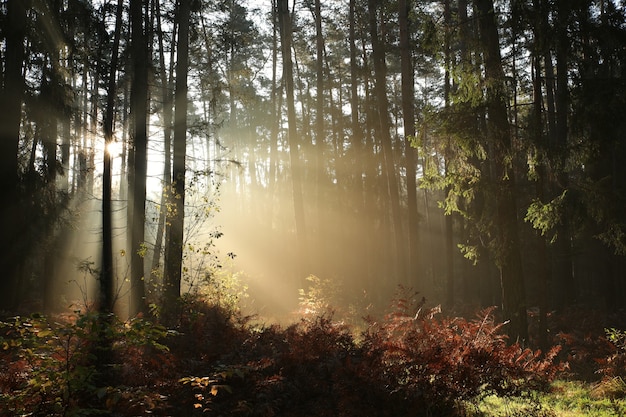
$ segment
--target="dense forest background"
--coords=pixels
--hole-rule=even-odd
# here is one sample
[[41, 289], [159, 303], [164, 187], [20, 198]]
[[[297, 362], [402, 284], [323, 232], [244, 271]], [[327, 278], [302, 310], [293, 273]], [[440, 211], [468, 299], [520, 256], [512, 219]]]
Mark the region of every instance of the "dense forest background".
[[417, 1], [306, 0], [261, 2], [180, 0], [166, 1], [3, 0], [0, 4], [0, 193], [0, 310], [59, 311], [80, 300], [129, 317], [158, 307], [166, 318], [180, 294], [214, 283], [227, 270], [246, 275], [253, 308], [269, 317], [282, 315], [298, 307], [298, 291], [313, 283], [333, 286], [343, 305], [381, 305], [401, 285], [417, 289], [431, 304], [462, 312], [466, 306], [500, 306], [510, 336], [527, 340], [529, 311], [545, 334], [548, 313], [583, 306], [614, 313], [624, 307], [626, 238], [626, 118], [626, 10], [618, 0]]

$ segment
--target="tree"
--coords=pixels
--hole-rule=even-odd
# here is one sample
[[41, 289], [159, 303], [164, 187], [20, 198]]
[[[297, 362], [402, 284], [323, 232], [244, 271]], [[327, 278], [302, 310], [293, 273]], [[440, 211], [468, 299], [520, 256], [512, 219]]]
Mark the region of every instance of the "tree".
[[370, 38], [372, 45], [372, 58], [374, 67], [375, 83], [376, 115], [376, 130], [380, 138], [384, 165], [384, 174], [386, 178], [386, 189], [391, 207], [391, 221], [393, 225], [393, 234], [395, 238], [395, 244], [396, 274], [398, 283], [406, 283], [407, 278], [406, 263], [406, 257], [404, 253], [404, 243], [402, 221], [400, 210], [400, 199], [390, 131], [391, 126], [389, 116], [389, 102], [386, 89], [386, 76], [387, 72], [385, 58], [384, 44], [381, 39], [378, 27], [378, 16], [379, 4], [373, 0], [368, 0]]
[[112, 179], [112, 157], [110, 148], [114, 140], [113, 134], [114, 120], [114, 111], [116, 91], [116, 75], [118, 67], [118, 52], [121, 35], [123, 0], [118, 0], [117, 6], [110, 72], [108, 81], [106, 106], [103, 126], [105, 141], [105, 146], [103, 158], [103, 180], [102, 203], [102, 233], [103, 237], [102, 252], [102, 261], [100, 281], [100, 308], [106, 312], [113, 312], [114, 296], [113, 251], [111, 199]]
[[131, 263], [130, 282], [131, 291], [130, 310], [130, 315], [134, 316], [144, 310], [145, 297], [144, 276], [145, 218], [146, 196], [147, 161], [148, 66], [147, 42], [144, 25], [143, 12], [144, 0], [131, 0], [130, 7], [131, 33], [132, 33], [131, 46], [132, 71], [131, 106], [130, 110], [132, 119], [132, 174], [133, 181], [131, 193], [132, 202], [128, 202], [132, 209], [132, 215], [129, 219]]
[[526, 303], [523, 270], [520, 252], [520, 245], [517, 220], [518, 216], [515, 195], [515, 170], [511, 163], [512, 155], [511, 135], [506, 104], [506, 92], [500, 52], [499, 35], [497, 30], [493, 0], [475, 0], [474, 4], [478, 13], [479, 36], [482, 49], [485, 71], [487, 122], [487, 136], [489, 147], [493, 152], [491, 156], [494, 166], [495, 195], [491, 197], [495, 199], [496, 215], [495, 224], [496, 230], [496, 262], [499, 269], [502, 289], [503, 312], [505, 319], [510, 321], [507, 331], [513, 340], [527, 340], [528, 334]]
[[415, 135], [415, 103], [413, 57], [411, 43], [412, 22], [409, 16], [412, 5], [411, 0], [398, 0], [400, 39], [401, 71], [402, 95], [402, 108], [404, 132], [404, 148], [406, 163], [407, 199], [408, 211], [408, 245], [409, 249], [407, 254], [409, 267], [408, 272], [409, 279], [414, 279], [418, 276], [419, 244], [418, 236], [419, 220], [417, 205], [416, 160], [415, 150], [410, 145], [411, 141]]
[[[159, 66], [159, 75], [161, 83], [161, 92], [163, 107], [162, 114], [163, 124], [164, 150], [163, 188], [161, 192], [161, 198], [155, 243], [150, 274], [154, 278], [159, 268], [161, 256], [164, 232], [167, 216], [168, 200], [170, 192], [172, 179], [171, 168], [172, 157], [171, 154], [171, 145], [173, 110], [172, 85], [174, 58], [174, 42], [172, 42], [169, 70], [168, 72], [166, 69], [163, 33], [161, 22], [161, 17], [160, 2], [156, 1], [157, 36], [158, 42]], [[177, 29], [175, 24], [172, 34], [173, 38]]]
[[302, 186], [302, 164], [300, 156], [300, 145], [298, 138], [297, 125], [294, 96], [294, 83], [292, 53], [292, 24], [289, 9], [288, 0], [278, 0], [278, 15], [281, 40], [281, 45], [283, 65], [283, 80], [285, 84], [288, 122], [288, 138], [291, 172], [292, 193], [296, 228], [298, 267], [299, 279], [304, 279], [308, 270], [308, 256], [306, 227]]
[[18, 163], [18, 150], [24, 91], [24, 82], [22, 69], [25, 57], [24, 44], [26, 25], [26, 13], [29, 3], [22, 0], [8, 0], [7, 9], [5, 36], [6, 41], [4, 75], [2, 82], [2, 93], [0, 97], [0, 112], [3, 116], [0, 125], [0, 191], [4, 196], [4, 201], [0, 207], [0, 227], [3, 231], [3, 237], [0, 244], [0, 271], [4, 271], [0, 283], [0, 309], [11, 309], [17, 299], [15, 295], [17, 275], [17, 261], [19, 257], [19, 253], [25, 249], [15, 243], [22, 241], [19, 237], [22, 232], [21, 227]]
[[[187, 80], [189, 64], [189, 24], [191, 9], [191, 0], [181, 0], [177, 9], [178, 32], [175, 91], [175, 105], [173, 150], [172, 181], [173, 215], [170, 217], [166, 232], [167, 240], [165, 259], [164, 306], [168, 312], [180, 297], [183, 254], [183, 242], [185, 199], [185, 181], [186, 139], [187, 129], [188, 89]], [[167, 317], [170, 321], [173, 317]]]

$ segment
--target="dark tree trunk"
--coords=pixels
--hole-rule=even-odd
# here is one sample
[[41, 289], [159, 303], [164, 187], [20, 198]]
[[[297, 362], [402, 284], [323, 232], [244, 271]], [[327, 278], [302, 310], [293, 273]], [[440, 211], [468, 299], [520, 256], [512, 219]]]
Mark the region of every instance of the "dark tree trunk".
[[494, 151], [493, 159], [497, 192], [496, 198], [497, 252], [496, 261], [500, 270], [501, 277], [503, 313], [505, 320], [509, 320], [508, 331], [511, 340], [527, 340], [528, 334], [525, 292], [517, 219], [517, 209], [515, 197], [515, 174], [513, 168], [506, 161], [513, 157], [512, 152], [510, 127], [507, 114], [505, 89], [498, 34], [494, 10], [493, 0], [474, 0], [479, 14], [478, 21], [485, 68], [485, 83], [487, 87], [487, 131], [490, 148]]
[[3, 234], [0, 245], [0, 270], [3, 274], [0, 278], [0, 310], [10, 310], [15, 307], [17, 300], [15, 292], [17, 281], [20, 254], [23, 249], [15, 242], [20, 242], [19, 236], [22, 232], [21, 226], [22, 222], [19, 201], [18, 149], [24, 87], [22, 72], [25, 54], [24, 49], [24, 41], [26, 26], [26, 10], [29, 2], [21, 0], [8, 0], [7, 5], [7, 15], [5, 25], [5, 62], [2, 92], [0, 99], [0, 112], [2, 116], [0, 123], [0, 191], [3, 196], [3, 201], [0, 207], [0, 228]]
[[[325, 107], [324, 98], [324, 44], [322, 28], [321, 0], [315, 0], [313, 13], [316, 33], [315, 35], [316, 43], [316, 61], [315, 68], [316, 72], [315, 131], [315, 149], [313, 149], [314, 159], [315, 223], [316, 232], [322, 239], [324, 235], [327, 239], [332, 232], [331, 226], [325, 219], [324, 213], [328, 213], [330, 200], [328, 196], [327, 184], [323, 169], [325, 143], [326, 139], [325, 134], [324, 111]], [[325, 260], [329, 260], [333, 255], [332, 245], [319, 245], [319, 249], [316, 254], [321, 264]]]
[[118, 61], [118, 52], [121, 35], [123, 0], [118, 0], [110, 71], [107, 92], [107, 100], [103, 125], [105, 144], [103, 159], [102, 226], [103, 241], [102, 252], [102, 264], [100, 280], [100, 310], [106, 312], [112, 312], [114, 305], [114, 289], [112, 219], [111, 203], [112, 177], [111, 167], [112, 163], [112, 156], [109, 148], [113, 142], [115, 97], [116, 93], [116, 76]]
[[274, 198], [278, 161], [278, 135], [280, 123], [280, 112], [282, 100], [282, 94], [277, 94], [279, 90], [277, 69], [278, 65], [278, 21], [276, 0], [272, 0], [272, 9], [271, 13], [272, 25], [272, 68], [271, 95], [270, 100], [271, 108], [270, 115], [271, 119], [270, 136], [270, 152], [268, 188], [269, 218], [273, 217], [274, 206], [273, 202]]
[[[543, 202], [545, 198], [546, 170], [545, 164], [546, 152], [548, 147], [544, 136], [542, 78], [541, 65], [544, 47], [545, 29], [543, 25], [542, 0], [534, 0], [533, 5], [536, 13], [534, 33], [534, 45], [535, 55], [532, 63], [533, 99], [533, 117], [531, 127], [531, 131], [540, 150], [540, 160], [537, 165], [537, 175], [535, 189], [537, 198]], [[548, 260], [548, 244], [545, 236], [540, 236], [536, 230], [537, 271], [539, 315], [538, 326], [539, 337], [538, 342], [541, 349], [545, 351], [548, 347], [547, 330], [548, 290], [548, 284], [550, 277], [550, 270]]]
[[[557, 0], [556, 5], [557, 14], [556, 31], [556, 81], [555, 108], [555, 129], [553, 154], [556, 158], [557, 174], [557, 184], [554, 184], [554, 196], [559, 195], [569, 187], [569, 176], [565, 167], [568, 157], [568, 126], [569, 104], [568, 67], [569, 42], [568, 35], [568, 22], [570, 10], [569, 0]], [[564, 308], [574, 303], [576, 296], [577, 289], [574, 277], [572, 254], [572, 240], [568, 214], [565, 206], [566, 212], [561, 216], [562, 220], [558, 227], [558, 238], [554, 246], [555, 262], [555, 272], [557, 304], [558, 308]]]
[[165, 310], [169, 311], [180, 296], [182, 272], [184, 226], [185, 184], [186, 137], [187, 127], [187, 94], [188, 88], [187, 79], [189, 64], [189, 22], [191, 10], [191, 0], [181, 0], [178, 6], [177, 20], [179, 26], [177, 48], [175, 92], [174, 136], [173, 145], [173, 174], [172, 187], [174, 195], [174, 211], [167, 227], [167, 243], [165, 255], [165, 278], [164, 293]]
[[132, 216], [129, 220], [131, 224], [129, 228], [131, 233], [131, 242], [130, 249], [131, 253], [130, 302], [129, 312], [130, 316], [134, 316], [143, 311], [145, 306], [144, 267], [144, 249], [146, 190], [147, 164], [147, 138], [148, 66], [148, 49], [144, 26], [143, 8], [144, 0], [130, 0], [131, 29], [132, 33], [131, 44], [131, 53], [133, 69], [131, 96], [131, 103], [133, 154], [132, 174], [133, 181], [131, 193], [132, 205]]
[[397, 283], [407, 284], [407, 274], [405, 248], [399, 202], [399, 192], [390, 133], [389, 104], [386, 88], [386, 69], [384, 45], [380, 38], [377, 16], [379, 8], [378, 2], [374, 0], [368, 0], [369, 20], [369, 27], [372, 46], [372, 55], [375, 78], [375, 92], [377, 107], [378, 124], [377, 128], [381, 142], [385, 174], [387, 181], [387, 192], [390, 201], [392, 222], [395, 239], [395, 253], [397, 272]]
[[304, 285], [304, 279], [309, 272], [306, 226], [302, 186], [302, 165], [299, 148], [300, 144], [298, 138], [294, 94], [293, 64], [291, 51], [292, 45], [292, 25], [289, 10], [288, 0], [278, 0], [278, 15], [281, 40], [283, 63], [283, 78], [286, 90], [288, 125], [288, 137], [292, 182], [292, 189], [296, 230], [298, 265], [298, 278]]
[[[364, 146], [363, 142], [364, 136], [359, 117], [359, 96], [358, 92], [359, 84], [356, 38], [356, 0], [349, 0], [349, 38], [350, 60], [350, 116], [351, 144], [354, 150], [353, 155], [355, 168], [352, 178], [355, 198], [353, 202], [356, 214], [353, 224], [361, 230], [371, 223], [367, 219], [367, 210], [365, 201], [363, 176], [365, 172], [366, 160], [363, 156], [364, 152]], [[369, 253], [370, 241], [363, 243], [360, 238], [359, 234], [353, 234], [352, 239], [349, 244], [351, 267], [354, 274], [361, 274], [367, 280], [364, 270], [369, 269], [362, 261], [363, 252]]]
[[[446, 285], [446, 302], [450, 308], [454, 305], [455, 299], [454, 250], [453, 220], [452, 212], [445, 216], [444, 230]], [[450, 28], [452, 24], [450, 0], [444, 0], [444, 23], [445, 27], [444, 38], [444, 61], [445, 68], [444, 79], [444, 106], [447, 113], [450, 108], [451, 79], [450, 75], [451, 55]], [[451, 157], [451, 152], [450, 148], [451, 144], [451, 139], [449, 135], [446, 139], [445, 158], [444, 166], [446, 177], [448, 174], [448, 168]], [[452, 188], [448, 185], [444, 190], [445, 196], [447, 197]]]
[[[167, 214], [168, 200], [170, 194], [172, 169], [171, 168], [171, 141], [173, 112], [172, 111], [171, 77], [174, 59], [170, 59], [170, 64], [169, 71], [166, 71], [165, 56], [163, 38], [163, 33], [161, 29], [160, 1], [156, 1], [157, 33], [159, 48], [159, 73], [161, 80], [161, 92], [163, 104], [163, 113], [164, 155], [163, 186], [161, 192], [161, 201], [159, 209], [159, 213], [158, 222], [150, 274], [153, 280], [157, 278], [158, 274], [156, 273], [159, 268], [162, 249], [164, 232]], [[173, 33], [177, 32], [175, 27]]]
[[423, 282], [417, 282], [419, 267], [419, 237], [418, 233], [419, 221], [419, 216], [417, 205], [416, 163], [417, 153], [410, 142], [415, 135], [415, 107], [413, 55], [410, 41], [412, 28], [410, 17], [412, 6], [411, 0], [398, 0], [399, 12], [400, 44], [402, 89], [402, 107], [404, 126], [404, 149], [406, 161], [406, 176], [408, 215], [408, 245], [408, 275], [410, 283], [415, 280], [416, 284], [423, 284]]

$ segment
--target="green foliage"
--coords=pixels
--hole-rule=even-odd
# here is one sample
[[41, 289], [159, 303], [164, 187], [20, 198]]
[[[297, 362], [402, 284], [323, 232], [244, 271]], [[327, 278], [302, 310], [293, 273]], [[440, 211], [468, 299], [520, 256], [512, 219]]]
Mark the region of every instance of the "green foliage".
[[248, 287], [244, 280], [245, 276], [243, 272], [235, 272], [230, 268], [216, 268], [206, 273], [204, 281], [198, 290], [198, 294], [202, 296], [205, 302], [211, 305], [216, 305], [234, 313], [240, 311], [244, 302], [249, 296], [248, 292]]
[[516, 416], [547, 417], [574, 417], [578, 416], [605, 417], [624, 415], [626, 405], [623, 400], [617, 400], [601, 395], [596, 386], [578, 381], [559, 380], [552, 383], [548, 391], [542, 392], [533, 391], [522, 397], [516, 398], [504, 398], [493, 395], [487, 396], [468, 408], [467, 416], [479, 417]]
[[622, 223], [612, 222], [607, 224], [605, 230], [597, 235], [597, 238], [601, 240], [605, 244], [610, 247], [612, 247], [615, 253], [620, 256], [626, 256], [626, 225]]
[[[562, 213], [566, 198], [567, 190], [565, 191], [548, 203], [545, 204], [537, 199], [534, 199], [527, 210], [525, 221], [530, 222], [535, 229], [541, 231], [542, 236], [545, 236], [556, 228], [561, 223]], [[556, 231], [551, 238], [551, 242], [554, 242], [558, 237]]]
[[[125, 392], [130, 390], [101, 385], [103, 372], [121, 374], [126, 383], [147, 384], [168, 366], [167, 354], [168, 348], [161, 342], [169, 334], [165, 329], [146, 320], [137, 318], [125, 323], [116, 321], [112, 316], [91, 312], [57, 317], [54, 321], [44, 316], [15, 317], [9, 321], [0, 322], [0, 344], [3, 367], [0, 382], [0, 408], [10, 415], [20, 415], [34, 413], [38, 415], [57, 416], [109, 415], [112, 410], [134, 399]], [[111, 351], [113, 362], [109, 364], [100, 364], [102, 349]], [[102, 346], [102, 340], [110, 341], [110, 346]]]
[[332, 280], [327, 278], [323, 278], [313, 275], [309, 275], [306, 279], [309, 283], [308, 289], [299, 289], [299, 301], [300, 305], [299, 314], [308, 317], [322, 316], [332, 312], [333, 305], [337, 305], [336, 300], [338, 294], [340, 290], [340, 286], [337, 280]]
[[366, 324], [363, 319], [369, 312], [371, 305], [368, 295], [365, 291], [361, 293], [353, 293], [342, 291], [342, 282], [337, 279], [322, 278], [314, 275], [310, 275], [306, 279], [309, 283], [308, 289], [299, 288], [299, 307], [297, 314], [307, 320], [315, 320], [320, 317], [324, 317], [331, 319], [335, 322], [351, 326], [354, 331], [361, 330]]
[[95, 391], [94, 379], [96, 370], [94, 364], [96, 357], [92, 348], [95, 342], [94, 318], [90, 316], [80, 316], [74, 321], [50, 323], [46, 317], [37, 314], [27, 318], [15, 317], [9, 322], [0, 323], [3, 356], [11, 361], [8, 367], [3, 385], [1, 401], [5, 410], [10, 410], [17, 415], [26, 413], [30, 410], [38, 410], [49, 415], [78, 415], [79, 410], [87, 411], [77, 403], [78, 399], [86, 393]]
[[[599, 373], [603, 375], [605, 381], [610, 381], [614, 388], [620, 386], [623, 396], [626, 396], [626, 386], [622, 378], [626, 378], [626, 331], [615, 328], [605, 328], [606, 339], [611, 345], [611, 353], [597, 360], [600, 366]], [[616, 385], [617, 381], [622, 383]]]

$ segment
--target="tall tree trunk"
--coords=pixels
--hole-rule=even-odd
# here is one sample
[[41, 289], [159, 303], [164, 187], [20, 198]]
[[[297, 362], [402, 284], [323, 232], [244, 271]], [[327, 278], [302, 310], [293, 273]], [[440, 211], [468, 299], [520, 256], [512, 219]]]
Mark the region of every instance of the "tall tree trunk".
[[277, 105], [278, 77], [277, 75], [278, 57], [278, 34], [277, 11], [276, 0], [271, 0], [272, 45], [272, 70], [270, 103], [271, 107], [270, 114], [271, 119], [270, 123], [270, 149], [268, 186], [269, 210], [270, 208], [269, 218], [272, 218], [273, 197], [276, 178], [277, 154], [277, 145], [279, 125], [279, 113]]
[[[565, 167], [568, 157], [568, 125], [569, 103], [568, 68], [569, 43], [568, 34], [568, 22], [570, 10], [569, 0], [557, 0], [556, 5], [557, 14], [556, 31], [556, 70], [555, 121], [554, 152], [557, 164], [557, 182], [554, 186], [554, 194], [559, 195], [569, 187], [569, 176]], [[572, 304], [576, 297], [576, 284], [574, 280], [571, 232], [566, 204], [565, 211], [561, 217], [562, 221], [558, 228], [558, 238], [554, 246], [555, 258], [555, 269], [557, 304], [560, 309]]]
[[131, 95], [132, 134], [133, 146], [133, 187], [131, 192], [132, 206], [132, 216], [129, 220], [130, 224], [131, 240], [130, 249], [131, 253], [130, 302], [129, 313], [132, 317], [143, 311], [145, 306], [144, 267], [145, 214], [146, 198], [147, 158], [147, 114], [148, 90], [147, 81], [148, 77], [147, 54], [148, 49], [144, 26], [143, 6], [144, 8], [144, 0], [130, 0], [130, 13], [132, 37], [131, 42], [131, 53], [133, 69]]
[[294, 210], [296, 230], [298, 266], [298, 278], [304, 285], [304, 279], [308, 273], [308, 253], [302, 185], [302, 164], [299, 152], [299, 145], [294, 97], [293, 65], [291, 52], [292, 44], [292, 25], [289, 11], [288, 0], [278, 0], [278, 13], [283, 62], [283, 78], [286, 89], [287, 110], [288, 116], [288, 139], [290, 158]]
[[[544, 47], [545, 32], [546, 28], [543, 24], [543, 0], [533, 0], [533, 6], [535, 10], [534, 47], [535, 53], [532, 64], [533, 98], [533, 109], [532, 132], [538, 145], [540, 160], [537, 165], [537, 176], [535, 189], [537, 198], [543, 202], [545, 198], [546, 160], [547, 156], [545, 152], [548, 148], [545, 142], [543, 114], [542, 72], [541, 65]], [[548, 347], [547, 330], [548, 288], [548, 283], [550, 279], [550, 270], [548, 260], [548, 245], [546, 237], [538, 235], [536, 239], [537, 253], [537, 267], [539, 318], [539, 347], [545, 351]]]
[[114, 126], [114, 111], [116, 91], [116, 76], [118, 61], [118, 52], [121, 35], [123, 0], [118, 0], [111, 63], [107, 90], [107, 100], [103, 125], [105, 144], [103, 159], [103, 180], [102, 203], [102, 233], [103, 237], [102, 252], [102, 263], [100, 281], [100, 310], [106, 312], [112, 312], [114, 305], [113, 249], [111, 200], [112, 188], [112, 157], [110, 148], [114, 140], [113, 136]]
[[[161, 201], [159, 209], [159, 215], [151, 268], [150, 273], [152, 279], [156, 279], [158, 275], [156, 272], [159, 268], [161, 255], [168, 203], [168, 196], [170, 195], [171, 181], [171, 145], [172, 123], [173, 114], [172, 111], [172, 103], [171, 84], [173, 63], [174, 59], [170, 57], [169, 73], [166, 69], [163, 35], [161, 27], [161, 22], [160, 1], [154, 0], [156, 4], [157, 33], [159, 48], [159, 73], [161, 81], [161, 93], [163, 104], [163, 113], [164, 155], [163, 185], [161, 192]], [[175, 26], [172, 33], [176, 34], [176, 28]]]
[[58, 50], [53, 50], [50, 59], [50, 69], [46, 65], [42, 72], [42, 76], [40, 97], [41, 103], [39, 123], [42, 127], [38, 129], [42, 138], [44, 162], [44, 177], [46, 184], [45, 192], [48, 196], [50, 211], [46, 219], [46, 252], [44, 256], [44, 270], [42, 274], [43, 300], [43, 309], [47, 312], [51, 312], [59, 308], [55, 285], [56, 268], [59, 255], [57, 241], [56, 225], [58, 204], [56, 183], [58, 168], [57, 163], [58, 113], [59, 76], [57, 67], [59, 62], [58, 55]]
[[386, 88], [386, 69], [384, 45], [380, 38], [377, 17], [379, 5], [376, 0], [368, 0], [370, 34], [372, 45], [372, 57], [374, 66], [375, 82], [375, 92], [377, 107], [378, 124], [377, 129], [381, 143], [385, 173], [387, 180], [387, 187], [391, 208], [391, 219], [393, 226], [393, 233], [395, 237], [395, 255], [397, 270], [397, 283], [407, 283], [407, 275], [406, 260], [402, 224], [402, 219], [400, 214], [399, 193], [390, 132], [389, 105]]
[[[357, 51], [356, 40], [356, 0], [349, 0], [349, 39], [350, 61], [350, 115], [351, 145], [354, 150], [352, 158], [355, 160], [352, 180], [355, 198], [352, 203], [357, 214], [354, 218], [354, 223], [358, 230], [364, 230], [365, 225], [371, 224], [366, 217], [367, 212], [365, 200], [363, 175], [365, 171], [366, 158], [363, 157], [363, 131], [359, 118], [359, 96], [358, 91], [359, 85]], [[359, 234], [354, 233], [348, 247], [350, 251], [351, 267], [354, 274], [359, 274], [366, 279], [368, 278], [365, 271], [369, 269], [362, 261], [363, 251], [369, 254], [369, 247], [372, 243], [370, 238], [365, 242], [361, 241]]]
[[282, 90], [278, 85], [278, 76], [277, 72], [278, 62], [278, 21], [276, 0], [272, 0], [272, 9], [271, 13], [272, 25], [272, 86], [270, 100], [271, 109], [270, 114], [271, 119], [270, 136], [270, 150], [268, 190], [268, 195], [269, 219], [273, 218], [274, 212], [274, 198], [278, 161], [278, 136], [280, 123], [282, 103], [282, 94], [277, 93]]
[[[408, 272], [410, 280], [417, 280], [419, 260], [419, 237], [418, 233], [419, 223], [419, 216], [417, 204], [416, 163], [417, 158], [416, 151], [409, 142], [415, 135], [415, 112], [413, 54], [410, 42], [412, 27], [410, 17], [412, 6], [411, 0], [398, 0], [399, 12], [400, 44], [402, 91], [402, 108], [405, 134], [404, 147], [406, 162], [408, 219], [409, 248], [408, 253]], [[424, 284], [422, 281], [415, 284]]]
[[2, 274], [0, 281], [0, 310], [10, 310], [15, 307], [17, 299], [15, 292], [16, 287], [20, 254], [25, 248], [21, 248], [16, 242], [20, 242], [19, 236], [22, 232], [20, 217], [18, 161], [18, 154], [19, 138], [24, 90], [24, 80], [22, 74], [22, 69], [25, 57], [24, 42], [26, 26], [26, 10], [29, 6], [27, 1], [19, 0], [7, 0], [7, 14], [5, 24], [5, 62], [2, 92], [0, 99], [0, 113], [2, 117], [0, 124], [0, 191], [3, 195], [3, 202], [0, 206], [0, 228], [3, 234], [0, 244], [0, 270]]
[[164, 301], [169, 304], [164, 306], [167, 312], [180, 296], [182, 271], [184, 223], [186, 142], [187, 122], [187, 111], [188, 107], [187, 94], [188, 89], [187, 80], [189, 61], [189, 23], [191, 8], [191, 0], [181, 0], [178, 6], [177, 17], [179, 28], [178, 35], [176, 69], [175, 94], [174, 134], [173, 149], [173, 178], [172, 185], [174, 196], [174, 211], [167, 227], [167, 243], [165, 255], [165, 270]]
[[[454, 305], [455, 299], [454, 249], [453, 220], [453, 214], [450, 213], [445, 216], [444, 233], [446, 284], [446, 303], [450, 308]], [[450, 75], [451, 64], [451, 35], [450, 30], [452, 23], [451, 9], [450, 0], [444, 0], [444, 23], [445, 27], [444, 40], [444, 63], [445, 67], [444, 80], [444, 106], [447, 113], [450, 108], [451, 79]], [[444, 158], [444, 163], [445, 175], [447, 176], [449, 172], [449, 164], [451, 157], [451, 137], [447, 134]], [[443, 191], [446, 198], [449, 195], [451, 188], [448, 184]]]
[[[327, 184], [323, 170], [324, 162], [325, 135], [324, 110], [325, 107], [324, 102], [324, 44], [322, 28], [321, 0], [315, 0], [313, 14], [316, 33], [315, 37], [316, 41], [316, 61], [315, 65], [316, 75], [316, 94], [315, 111], [316, 115], [315, 124], [315, 149], [312, 149], [314, 157], [314, 176], [313, 180], [315, 185], [315, 226], [318, 238], [323, 239], [324, 237], [328, 238], [332, 231], [331, 227], [324, 215], [330, 211], [327, 202], [327, 193], [330, 191], [326, 189]], [[320, 263], [324, 265], [324, 260], [329, 260], [332, 256], [332, 250], [331, 245], [319, 245], [319, 251], [315, 255]]]
[[494, 153], [492, 157], [495, 170], [496, 190], [496, 216], [498, 253], [497, 261], [501, 276], [503, 313], [505, 320], [509, 320], [508, 332], [513, 342], [517, 339], [527, 340], [528, 335], [525, 293], [517, 220], [517, 208], [515, 198], [515, 174], [511, 163], [506, 161], [513, 159], [510, 127], [507, 114], [504, 75], [501, 60], [499, 41], [494, 9], [493, 0], [474, 0], [478, 12], [479, 36], [484, 58], [487, 107], [488, 117], [487, 132], [489, 141]]

